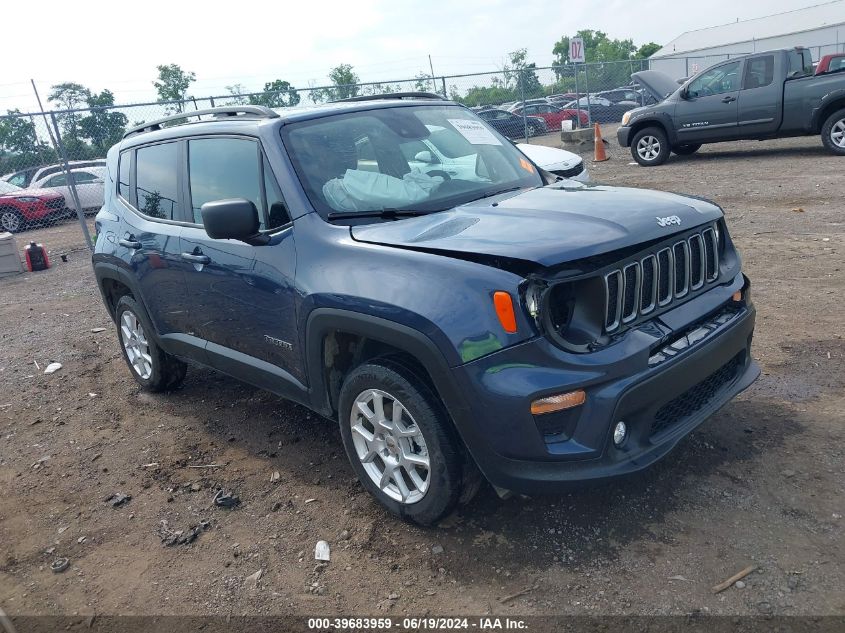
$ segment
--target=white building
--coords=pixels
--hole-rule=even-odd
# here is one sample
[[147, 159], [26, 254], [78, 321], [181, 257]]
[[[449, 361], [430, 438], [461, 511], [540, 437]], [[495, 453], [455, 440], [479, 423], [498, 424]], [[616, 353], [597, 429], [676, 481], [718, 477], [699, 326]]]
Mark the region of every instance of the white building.
[[810, 48], [815, 62], [826, 53], [845, 52], [845, 0], [836, 0], [829, 2], [777, 14], [686, 32], [668, 43], [650, 58], [650, 69], [663, 71], [676, 79], [693, 75], [711, 65], [728, 58], [760, 51], [801, 46]]

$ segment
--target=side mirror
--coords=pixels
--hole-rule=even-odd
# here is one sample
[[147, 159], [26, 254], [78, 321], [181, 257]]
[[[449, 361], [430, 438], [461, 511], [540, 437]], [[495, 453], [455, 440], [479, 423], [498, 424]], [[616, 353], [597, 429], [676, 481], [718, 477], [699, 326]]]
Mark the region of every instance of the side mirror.
[[202, 205], [201, 212], [204, 227], [207, 234], [214, 239], [234, 239], [257, 245], [261, 243], [266, 243], [266, 237], [259, 234], [260, 223], [257, 210], [253, 202], [240, 198], [210, 201]]

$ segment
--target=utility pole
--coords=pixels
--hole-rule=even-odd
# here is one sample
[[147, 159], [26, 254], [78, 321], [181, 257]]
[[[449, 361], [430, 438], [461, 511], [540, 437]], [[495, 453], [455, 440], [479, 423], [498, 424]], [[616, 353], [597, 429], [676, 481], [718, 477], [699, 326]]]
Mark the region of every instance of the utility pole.
[[432, 59], [430, 53], [428, 56], [430, 67], [431, 75], [431, 79], [433, 88], [433, 92], [436, 93], [437, 92], [437, 88], [435, 80]]

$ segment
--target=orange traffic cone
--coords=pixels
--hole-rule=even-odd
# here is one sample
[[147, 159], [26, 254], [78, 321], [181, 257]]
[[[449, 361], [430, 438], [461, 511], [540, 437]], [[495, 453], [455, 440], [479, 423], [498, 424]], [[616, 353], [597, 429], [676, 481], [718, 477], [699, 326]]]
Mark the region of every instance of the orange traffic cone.
[[594, 162], [602, 162], [608, 160], [608, 156], [606, 154], [599, 124], [595, 122], [594, 129]]

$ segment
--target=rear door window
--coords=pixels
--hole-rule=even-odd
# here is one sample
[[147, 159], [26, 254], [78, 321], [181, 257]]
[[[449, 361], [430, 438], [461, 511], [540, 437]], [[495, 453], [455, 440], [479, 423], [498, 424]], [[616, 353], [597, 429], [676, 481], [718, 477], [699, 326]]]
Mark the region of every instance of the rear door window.
[[136, 197], [138, 210], [150, 217], [169, 220], [180, 219], [181, 212], [178, 195], [178, 145], [174, 141], [140, 148], [136, 151]]

